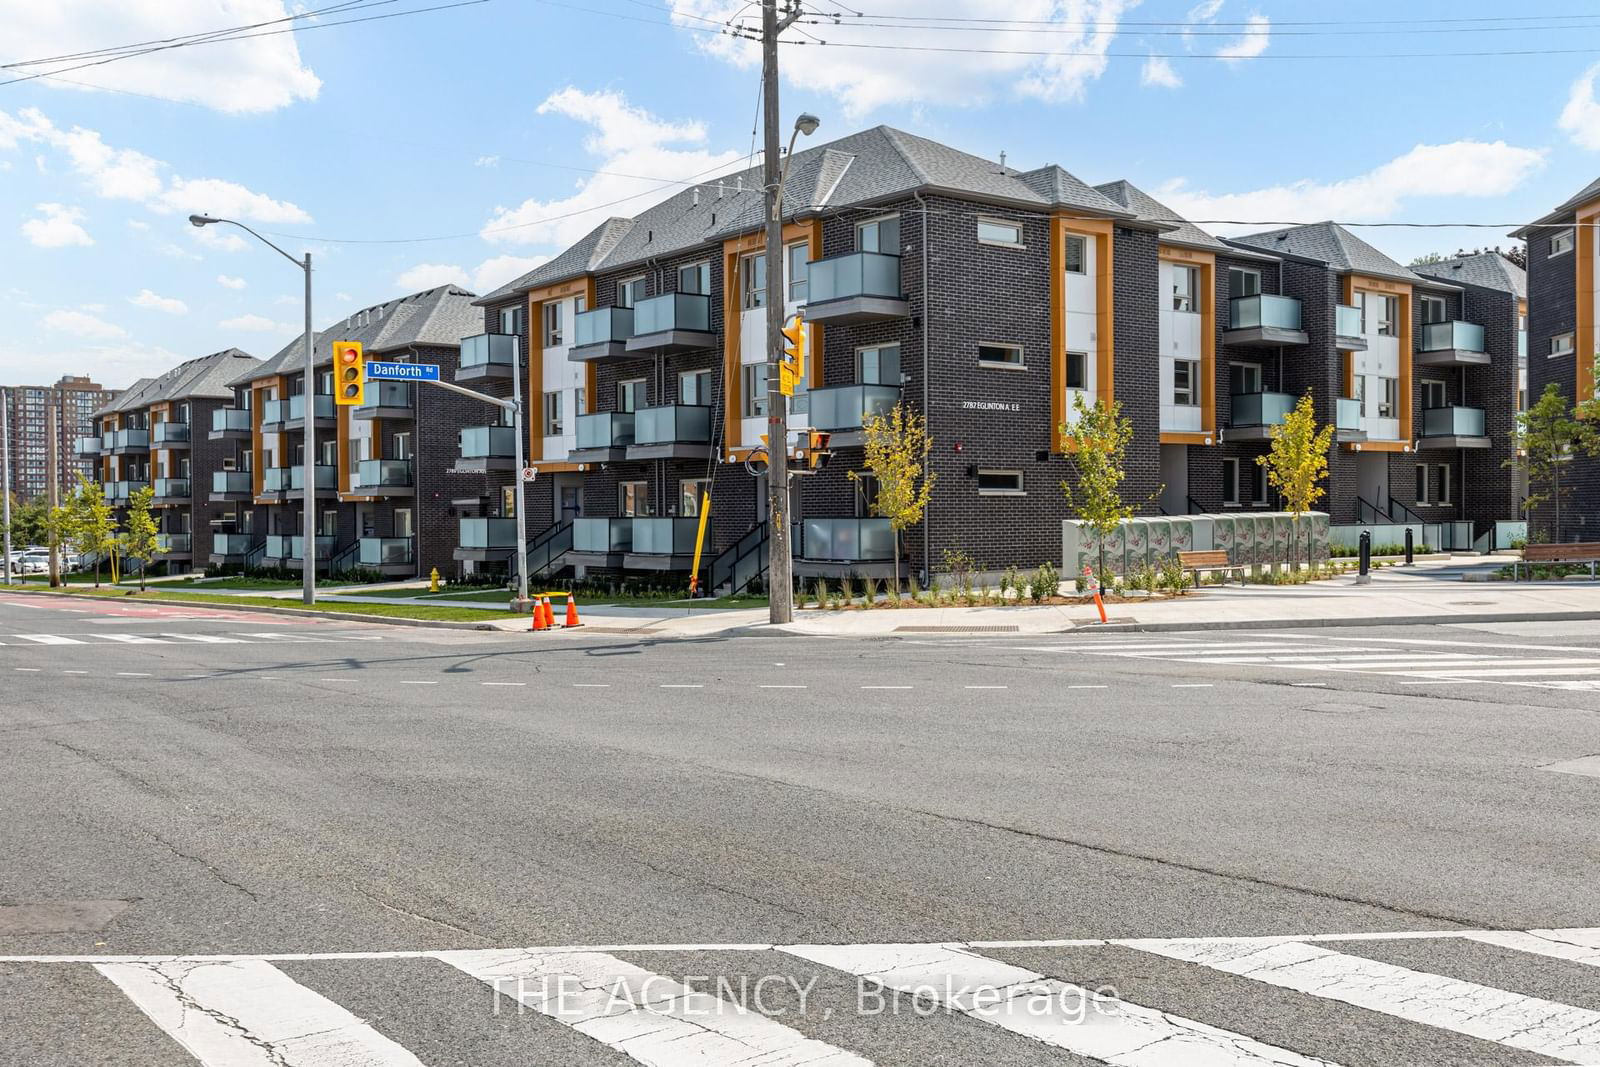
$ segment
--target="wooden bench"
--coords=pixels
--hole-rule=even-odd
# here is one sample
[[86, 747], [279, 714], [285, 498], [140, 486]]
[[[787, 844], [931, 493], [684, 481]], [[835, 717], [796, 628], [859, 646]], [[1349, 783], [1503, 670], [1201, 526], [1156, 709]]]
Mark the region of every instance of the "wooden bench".
[[[1522, 563], [1527, 565], [1530, 580], [1534, 563], [1563, 564], [1567, 563], [1588, 564], [1592, 580], [1596, 575], [1596, 567], [1600, 560], [1600, 542], [1573, 542], [1561, 544], [1528, 544], [1523, 548]], [[1513, 581], [1517, 579], [1519, 563], [1513, 562]]]
[[1245, 584], [1245, 565], [1229, 563], [1227, 550], [1204, 550], [1200, 551], [1182, 551], [1177, 554], [1180, 565], [1184, 570], [1192, 573], [1195, 586], [1199, 587], [1201, 571], [1220, 571], [1224, 573], [1235, 571], [1239, 573], [1241, 585]]

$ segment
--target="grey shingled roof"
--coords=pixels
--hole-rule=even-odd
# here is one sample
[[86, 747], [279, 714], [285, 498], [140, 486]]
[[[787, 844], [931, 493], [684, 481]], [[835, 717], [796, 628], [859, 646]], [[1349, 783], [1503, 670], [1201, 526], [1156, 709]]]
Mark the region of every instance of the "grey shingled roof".
[[1171, 209], [1126, 180], [1119, 180], [1095, 186], [1097, 190], [1134, 213], [1142, 220], [1166, 225], [1171, 229], [1161, 235], [1161, 242], [1215, 251], [1233, 253], [1237, 250], [1183, 218]]
[[1511, 236], [1526, 241], [1541, 234], [1549, 226], [1573, 221], [1577, 207], [1600, 198], [1600, 179], [1595, 179], [1551, 212], [1539, 218], [1532, 223], [1512, 231]]
[[[1042, 210], [1068, 209], [1108, 218], [1135, 219], [1132, 212], [1061, 168], [1053, 165], [1024, 173], [919, 136], [880, 125], [795, 154], [790, 162], [783, 192], [785, 216], [795, 218], [848, 207], [863, 207], [919, 191], [946, 192], [1005, 205]], [[619, 269], [758, 229], [763, 219], [761, 168], [746, 168], [691, 186], [629, 219], [610, 219], [554, 259], [477, 302], [487, 305], [528, 289], [596, 272]]]
[[1420, 274], [1455, 284], [1477, 286], [1510, 293], [1519, 299], [1527, 299], [1527, 278], [1525, 270], [1497, 252], [1486, 252], [1454, 258], [1435, 263], [1420, 265], [1414, 269]]
[[1337, 224], [1330, 221], [1276, 230], [1233, 238], [1235, 242], [1275, 253], [1285, 253], [1323, 261], [1339, 272], [1353, 272], [1411, 282], [1424, 282], [1422, 278]]
[[98, 410], [95, 415], [113, 412], [139, 410], [156, 403], [189, 399], [226, 399], [232, 396], [227, 383], [241, 372], [247, 373], [261, 363], [256, 358], [235, 347], [184, 362], [155, 378], [143, 378], [121, 393], [109, 404]]
[[[481, 331], [482, 313], [473, 309], [474, 294], [458, 286], [444, 285], [368, 307], [314, 333], [313, 366], [330, 365], [332, 344], [336, 341], [359, 341], [369, 351], [378, 353], [418, 345], [458, 347], [462, 337]], [[232, 387], [271, 376], [299, 373], [303, 367], [302, 336], [297, 336], [271, 357], [244, 374], [233, 377], [228, 383]]]

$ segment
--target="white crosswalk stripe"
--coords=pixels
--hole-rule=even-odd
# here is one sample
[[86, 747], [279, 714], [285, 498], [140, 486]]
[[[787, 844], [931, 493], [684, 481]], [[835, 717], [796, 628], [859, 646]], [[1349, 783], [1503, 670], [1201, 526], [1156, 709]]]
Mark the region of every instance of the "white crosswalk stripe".
[[333, 632], [314, 634], [266, 632], [232, 634], [164, 632], [145, 634], [99, 632], [71, 634], [0, 634], [0, 647], [81, 646], [107, 643], [129, 645], [188, 643], [200, 644], [317, 643], [384, 640], [380, 635]]
[[[557, 1025], [523, 1030], [520, 1064], [565, 1062], [545, 1044], [560, 1028], [634, 1062], [659, 1067], [737, 1063], [762, 1067], [871, 1067], [871, 1053], [859, 1047], [890, 1004], [915, 1005], [914, 1018], [954, 1018], [994, 1035], [994, 1064], [1036, 1064], [1043, 1046], [1119, 1067], [1334, 1067], [1336, 1062], [1394, 1062], [1394, 1027], [1413, 1028], [1420, 1046], [1471, 1039], [1500, 1047], [1513, 1063], [1530, 1053], [1569, 1063], [1600, 1064], [1600, 1011], [1383, 961], [1384, 943], [1443, 943], [1484, 945], [1525, 955], [1527, 967], [1600, 967], [1600, 928], [1424, 931], [1234, 937], [888, 944], [627, 945], [174, 957], [0, 956], [13, 981], [26, 965], [93, 968], [157, 1027], [205, 1067], [417, 1067], [425, 1054], [408, 1048], [406, 986], [390, 968], [445, 964], [492, 991], [490, 1005], [513, 1004]], [[858, 1018], [818, 1033], [811, 1014], [763, 1013], [756, 1004], [707, 990], [720, 952], [739, 973], [750, 953], [768, 953], [775, 972], [796, 983], [856, 979]], [[1147, 979], [1136, 997], [1117, 992], [1106, 976], [1140, 968], [1124, 961], [1112, 967], [1070, 955], [1130, 949], [1176, 961], [1172, 992]], [[377, 1015], [339, 1003], [339, 989], [393, 989], [397, 1002]], [[1191, 994], [1211, 982], [1226, 982], [1226, 1027], [1207, 1017], [1213, 998]], [[917, 1042], [941, 1039], [914, 1026], [893, 1031], [905, 1062], [917, 1060]], [[484, 1001], [462, 997], [449, 1003], [464, 1030], [481, 1025]], [[1341, 1034], [1341, 1053], [1326, 1058], [1318, 1047], [1319, 1015]], [[1351, 1009], [1371, 1014], [1374, 1048], [1357, 1055], [1362, 1029], [1350, 1030]], [[331, 987], [317, 980], [317, 964], [362, 968]], [[1006, 953], [1030, 950], [1068, 963], [1008, 963]], [[1292, 1029], [1283, 1027], [1284, 995], [1300, 998]], [[64, 1004], [61, 1026], [71, 1026], [77, 1008]], [[1485, 956], [1483, 974], [1499, 974], [1501, 964]], [[1172, 995], [1186, 997], [1188, 1011], [1163, 1002]], [[649, 952], [649, 967], [628, 957]]]

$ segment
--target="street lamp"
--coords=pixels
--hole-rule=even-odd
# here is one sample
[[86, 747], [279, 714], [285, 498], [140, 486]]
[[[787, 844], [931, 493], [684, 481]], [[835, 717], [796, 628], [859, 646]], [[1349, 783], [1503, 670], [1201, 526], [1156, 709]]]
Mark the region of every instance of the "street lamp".
[[316, 531], [315, 486], [315, 406], [314, 339], [312, 327], [312, 257], [309, 251], [299, 260], [249, 227], [237, 221], [191, 213], [188, 221], [197, 228], [223, 223], [238, 227], [268, 246], [302, 270], [304, 275], [304, 331], [303, 338], [304, 372], [303, 547], [303, 601], [307, 606], [315, 603]]

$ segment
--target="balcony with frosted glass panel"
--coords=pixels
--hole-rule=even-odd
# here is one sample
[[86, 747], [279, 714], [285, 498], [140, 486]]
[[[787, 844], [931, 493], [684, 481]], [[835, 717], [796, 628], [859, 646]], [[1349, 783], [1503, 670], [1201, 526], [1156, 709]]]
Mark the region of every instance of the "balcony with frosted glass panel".
[[282, 502], [286, 500], [291, 484], [291, 467], [267, 467], [262, 472], [262, 479], [259, 497], [269, 502]]
[[617, 462], [626, 458], [628, 448], [635, 440], [635, 412], [605, 412], [577, 416], [575, 420], [576, 436], [576, 447], [569, 451], [568, 460], [576, 462]]
[[252, 435], [252, 413], [248, 408], [215, 408], [211, 414], [211, 422], [208, 438], [212, 440], [235, 439], [249, 439]]
[[192, 536], [187, 533], [158, 533], [157, 538], [156, 559], [166, 559], [187, 558], [191, 556], [192, 548]]
[[633, 441], [626, 449], [626, 458], [630, 460], [663, 459], [708, 459], [712, 454], [712, 409], [706, 406], [686, 405], [669, 405], [643, 408], [634, 413], [634, 428]]
[[103, 483], [102, 487], [104, 499], [108, 503], [119, 506], [124, 506], [130, 503], [133, 493], [148, 486], [150, 482], [143, 480], [121, 480]]
[[633, 310], [633, 333], [625, 345], [628, 353], [670, 353], [709, 349], [717, 346], [717, 337], [711, 330], [710, 296], [690, 293], [669, 293], [638, 301]]
[[509, 471], [515, 469], [515, 429], [508, 426], [481, 426], [462, 429], [459, 434], [459, 457], [454, 468], [459, 471]]
[[1361, 442], [1368, 438], [1363, 422], [1363, 406], [1360, 400], [1347, 397], [1337, 397], [1335, 416], [1336, 441], [1341, 442]]
[[[311, 407], [316, 428], [326, 428], [331, 429], [335, 427], [335, 404], [332, 395], [314, 394]], [[292, 397], [286, 401], [285, 420], [285, 428], [291, 430], [304, 429], [307, 397], [301, 395]]]
[[458, 518], [458, 543], [453, 553], [454, 559], [479, 561], [502, 560], [515, 555], [517, 532], [516, 519], [508, 517], [484, 516]]
[[1424, 323], [1420, 328], [1416, 364], [1420, 366], [1453, 366], [1486, 365], [1491, 361], [1485, 349], [1484, 327], [1479, 324], [1461, 321]]
[[[314, 467], [315, 496], [328, 497], [335, 496], [338, 491], [338, 469], [332, 465], [319, 464]], [[288, 486], [291, 495], [303, 492], [304, 484], [304, 467], [300, 463], [289, 469]]]
[[154, 503], [160, 505], [187, 504], [191, 498], [191, 480], [187, 478], [157, 478], [154, 483]]
[[412, 574], [416, 571], [415, 554], [415, 539], [410, 537], [363, 537], [358, 540], [357, 558], [359, 566], [364, 569], [376, 570], [388, 574]]
[[[700, 521], [698, 516], [690, 517], [637, 517], [632, 520], [632, 544], [623, 561], [624, 568], [632, 570], [687, 571], [692, 567], [694, 549], [698, 534]], [[703, 561], [709, 564], [709, 556], [703, 556]]]
[[210, 496], [211, 501], [216, 502], [249, 500], [253, 492], [252, 472], [244, 470], [223, 470], [213, 472]]
[[1256, 392], [1230, 395], [1230, 421], [1225, 436], [1228, 441], [1270, 440], [1272, 428], [1280, 425], [1299, 400], [1292, 394], [1277, 392]]
[[121, 429], [111, 433], [110, 451], [116, 455], [148, 453], [150, 446], [150, 431], [146, 429]]
[[832, 448], [858, 446], [864, 443], [864, 424], [869, 418], [886, 414], [899, 403], [902, 391], [898, 385], [866, 384], [850, 384], [815, 388], [809, 391], [809, 420], [812, 428], [829, 432], [831, 436], [829, 444]]
[[807, 321], [818, 323], [851, 324], [907, 318], [910, 307], [902, 291], [900, 256], [874, 252], [852, 252], [809, 262], [807, 275], [808, 297], [804, 313]]
[[285, 428], [288, 417], [289, 404], [288, 400], [268, 400], [261, 403], [260, 408], [260, 426], [263, 431], [278, 432]]
[[102, 440], [100, 436], [77, 438], [74, 444], [74, 455], [81, 457], [88, 458], [102, 455]]
[[1459, 406], [1448, 406], [1436, 408], [1424, 408], [1418, 448], [1424, 450], [1463, 449], [1488, 449], [1491, 442], [1486, 430], [1486, 412], [1482, 408]]
[[579, 313], [574, 318], [574, 339], [568, 350], [568, 360], [575, 362], [598, 362], [623, 359], [636, 359], [637, 355], [629, 356], [628, 343], [634, 334], [634, 309], [626, 307], [603, 307]]
[[1270, 347], [1304, 345], [1309, 339], [1302, 326], [1301, 302], [1295, 298], [1270, 294], [1230, 298], [1228, 309], [1228, 323], [1222, 339], [1225, 344], [1240, 347]]
[[159, 449], [188, 449], [191, 442], [191, 426], [186, 422], [164, 421], [156, 424], [151, 433], [151, 446]]
[[364, 404], [352, 408], [351, 417], [357, 419], [409, 420], [414, 418], [413, 402], [414, 386], [408, 382], [380, 381], [368, 381], [364, 391]]
[[225, 562], [241, 560], [255, 548], [256, 542], [253, 535], [242, 533], [216, 533], [212, 535], [211, 558], [213, 562]]
[[415, 494], [415, 481], [413, 463], [408, 459], [372, 459], [359, 462], [357, 473], [350, 490], [352, 494], [364, 496], [410, 496]]
[[456, 381], [509, 381], [512, 375], [518, 339], [516, 335], [492, 333], [483, 333], [462, 338], [459, 365], [455, 375]]
[[794, 564], [795, 575], [802, 577], [856, 577], [887, 578], [892, 576], [894, 555], [894, 535], [888, 519], [875, 517], [806, 517], [800, 522], [795, 545], [797, 555]]
[[600, 517], [580, 516], [573, 519], [573, 545], [568, 557], [574, 564], [592, 567], [620, 568], [625, 554], [631, 551], [633, 543], [633, 525], [637, 520], [631, 517]]
[[1342, 351], [1366, 351], [1368, 346], [1364, 333], [1361, 308], [1345, 305], [1335, 305], [1335, 347]]
[[[315, 562], [318, 568], [324, 569], [328, 567], [335, 550], [337, 538], [333, 536], [319, 535], [314, 538]], [[285, 538], [288, 542], [288, 559], [292, 564], [296, 564], [303, 568], [305, 538], [299, 535]]]

